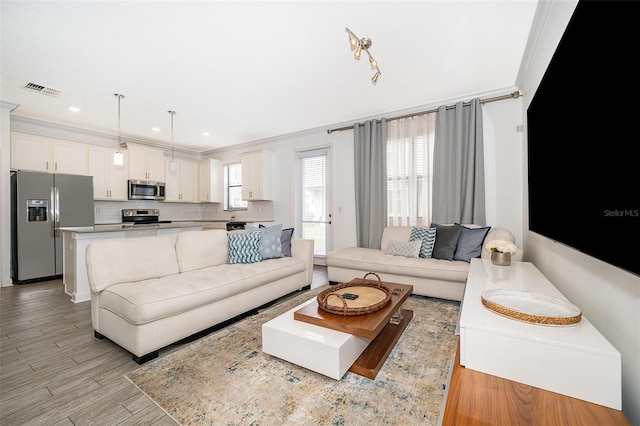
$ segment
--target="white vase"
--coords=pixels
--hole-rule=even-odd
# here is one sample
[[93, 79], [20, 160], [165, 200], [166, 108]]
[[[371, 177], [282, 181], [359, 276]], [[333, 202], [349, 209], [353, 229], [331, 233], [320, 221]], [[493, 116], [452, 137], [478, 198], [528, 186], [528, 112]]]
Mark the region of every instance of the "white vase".
[[503, 266], [509, 266], [511, 262], [511, 253], [507, 252], [508, 253], [504, 253], [493, 251], [495, 252], [491, 252], [491, 260], [494, 265]]

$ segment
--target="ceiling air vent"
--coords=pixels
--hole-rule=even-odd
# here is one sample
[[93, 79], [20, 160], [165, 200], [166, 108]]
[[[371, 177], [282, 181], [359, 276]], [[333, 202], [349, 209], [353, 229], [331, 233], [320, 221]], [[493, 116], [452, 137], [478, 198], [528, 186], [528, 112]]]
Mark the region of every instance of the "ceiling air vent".
[[61, 91], [53, 88], [47, 87], [37, 84], [29, 82], [23, 85], [22, 88], [33, 92], [38, 93], [49, 96], [55, 97], [62, 93]]

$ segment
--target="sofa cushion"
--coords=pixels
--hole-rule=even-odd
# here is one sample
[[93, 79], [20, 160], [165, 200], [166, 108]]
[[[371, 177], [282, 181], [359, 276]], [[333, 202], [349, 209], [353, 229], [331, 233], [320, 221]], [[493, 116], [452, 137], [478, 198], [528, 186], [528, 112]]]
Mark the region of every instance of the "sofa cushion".
[[226, 230], [214, 229], [216, 230], [188, 231], [178, 233], [176, 237], [175, 249], [180, 272], [184, 272], [227, 263], [228, 257], [228, 239]]
[[466, 280], [469, 268], [469, 263], [436, 259], [408, 258], [386, 254], [377, 249], [350, 247], [327, 253], [326, 262], [327, 266], [364, 271], [370, 271], [423, 278], [427, 278], [457, 282], [462, 282]]
[[420, 251], [422, 244], [422, 240], [407, 241], [403, 241], [391, 240], [387, 245], [385, 253], [395, 256], [402, 256], [410, 258], [415, 258], [419, 257]]
[[453, 260], [459, 236], [462, 229], [462, 226], [458, 224], [448, 225], [432, 224], [431, 227], [436, 229], [436, 238], [432, 255], [433, 258], [447, 260]]
[[231, 232], [227, 234], [229, 249], [228, 264], [239, 264], [261, 262], [262, 258], [260, 254], [260, 242], [261, 232], [234, 233]]
[[384, 228], [381, 243], [381, 250], [384, 251], [387, 245], [390, 240], [405, 241], [409, 241], [411, 233], [411, 230], [414, 228], [411, 226], [392, 226]]
[[[112, 285], [123, 283], [135, 282], [177, 274], [179, 269], [173, 242], [167, 237], [155, 236], [151, 237], [127, 238], [119, 238], [99, 240], [90, 243], [86, 250], [85, 259], [87, 265], [88, 277], [92, 292], [97, 293]], [[135, 259], [134, 263], [130, 259]]]
[[103, 291], [100, 296], [100, 307], [111, 311], [133, 324], [143, 324], [198, 308], [252, 289], [305, 271], [305, 260], [288, 258], [270, 259], [262, 262], [249, 264], [225, 264], [169, 276], [132, 283], [117, 284]]
[[468, 262], [473, 258], [480, 257], [482, 252], [483, 245], [486, 236], [490, 230], [490, 227], [476, 228], [469, 228], [463, 226], [458, 239], [457, 245], [453, 259]]
[[282, 228], [282, 224], [265, 227], [245, 226], [245, 232], [260, 232], [260, 243], [259, 248], [261, 259], [269, 259], [282, 257], [282, 244], [281, 240]]
[[436, 237], [436, 228], [421, 228], [415, 227], [411, 229], [410, 240], [421, 240], [422, 242], [419, 257], [424, 258], [431, 258], [432, 256], [435, 241]]

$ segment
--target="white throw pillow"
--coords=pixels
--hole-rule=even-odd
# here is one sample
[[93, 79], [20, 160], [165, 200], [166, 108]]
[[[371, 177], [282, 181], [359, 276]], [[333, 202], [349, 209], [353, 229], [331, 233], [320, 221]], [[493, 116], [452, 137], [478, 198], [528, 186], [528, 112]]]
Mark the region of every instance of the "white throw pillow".
[[402, 256], [410, 258], [418, 258], [422, 244], [422, 240], [406, 241], [390, 240], [387, 245], [385, 253], [396, 256]]

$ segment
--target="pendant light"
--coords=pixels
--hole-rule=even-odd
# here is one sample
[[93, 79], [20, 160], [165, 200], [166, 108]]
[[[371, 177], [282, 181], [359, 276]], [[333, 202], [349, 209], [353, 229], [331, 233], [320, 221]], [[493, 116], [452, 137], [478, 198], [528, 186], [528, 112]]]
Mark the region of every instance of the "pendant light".
[[170, 126], [171, 134], [171, 159], [169, 163], [169, 170], [173, 175], [176, 171], [176, 165], [174, 155], [174, 117], [176, 114], [176, 112], [171, 110], [167, 112], [170, 114], [171, 122]]
[[121, 101], [125, 96], [121, 94], [113, 94], [117, 98], [118, 106], [118, 115], [117, 119], [118, 127], [118, 150], [114, 153], [113, 162], [115, 166], [122, 167], [124, 166], [124, 155], [121, 150], [123, 145], [121, 141], [121, 116], [120, 112], [121, 108]]

